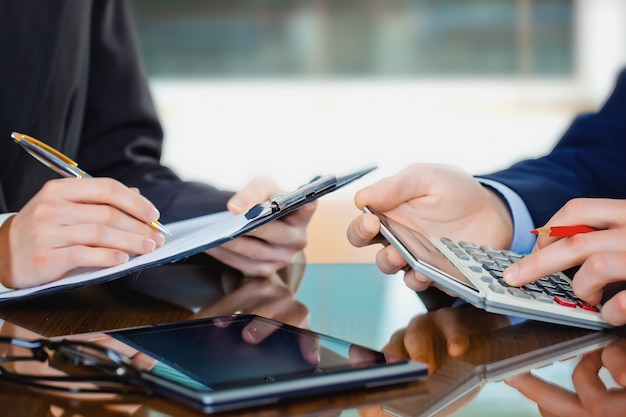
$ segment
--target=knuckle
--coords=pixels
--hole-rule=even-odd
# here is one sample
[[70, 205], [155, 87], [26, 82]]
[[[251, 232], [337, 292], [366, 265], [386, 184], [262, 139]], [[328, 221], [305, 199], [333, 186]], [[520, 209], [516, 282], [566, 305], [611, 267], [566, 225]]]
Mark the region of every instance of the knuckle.
[[103, 238], [104, 234], [103, 227], [97, 224], [89, 224], [84, 226], [82, 232], [88, 241], [92, 243], [101, 242]]
[[97, 178], [98, 182], [98, 187], [94, 187], [94, 192], [96, 193], [96, 197], [100, 200], [107, 200], [114, 194], [115, 184], [113, 179], [107, 178]]
[[566, 202], [560, 211], [564, 214], [567, 215], [571, 213], [578, 213], [583, 212], [588, 204], [588, 199], [584, 198], [575, 198]]
[[103, 220], [108, 224], [110, 224], [114, 222], [118, 216], [119, 215], [119, 211], [113, 207], [108, 205], [102, 205], [98, 207], [101, 212], [100, 214], [99, 212], [99, 218]]
[[304, 235], [300, 234], [299, 234], [297, 240], [296, 238], [292, 246], [296, 252], [297, 251], [302, 250], [307, 246], [308, 242], [308, 237], [305, 233]]
[[578, 255], [585, 252], [589, 245], [589, 241], [590, 237], [588, 234], [582, 233], [567, 238], [565, 239], [568, 250]]
[[71, 250], [67, 255], [67, 262], [71, 268], [76, 267], [83, 265], [82, 264], [82, 252], [79, 247], [74, 250]]
[[252, 268], [254, 269], [254, 274], [261, 277], [268, 277], [272, 275], [275, 271], [277, 267], [273, 264], [268, 263], [266, 262], [262, 262], [264, 263], [259, 263], [256, 267]]
[[39, 202], [33, 209], [31, 213], [33, 219], [37, 222], [42, 221], [46, 221], [54, 216], [55, 209], [53, 205], [49, 203], [45, 202]]
[[276, 285], [271, 279], [265, 278], [256, 280], [256, 286], [255, 290], [260, 294], [270, 295], [274, 295], [278, 299], [291, 298], [293, 294], [286, 286], [280, 285]]
[[609, 271], [609, 263], [607, 257], [603, 254], [597, 253], [589, 256], [585, 262], [586, 266], [585, 266], [593, 276], [600, 277], [605, 276]]
[[264, 295], [270, 292], [275, 290], [268, 280], [260, 279], [252, 279], [248, 283], [249, 288], [259, 295]]
[[44, 271], [47, 269], [50, 262], [50, 255], [48, 251], [39, 251], [33, 256], [32, 260], [32, 264], [35, 270], [38, 271]]
[[62, 179], [55, 179], [53, 180], [47, 181], [41, 188], [42, 192], [46, 194], [49, 194], [56, 195], [64, 189], [66, 185]]

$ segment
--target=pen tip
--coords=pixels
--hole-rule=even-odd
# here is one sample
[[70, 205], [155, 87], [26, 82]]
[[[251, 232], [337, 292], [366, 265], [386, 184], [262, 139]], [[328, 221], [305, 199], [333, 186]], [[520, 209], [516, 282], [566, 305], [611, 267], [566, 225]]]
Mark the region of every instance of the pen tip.
[[550, 234], [551, 230], [551, 228], [547, 226], [543, 226], [533, 230], [531, 230], [531, 233], [536, 235], [545, 234]]

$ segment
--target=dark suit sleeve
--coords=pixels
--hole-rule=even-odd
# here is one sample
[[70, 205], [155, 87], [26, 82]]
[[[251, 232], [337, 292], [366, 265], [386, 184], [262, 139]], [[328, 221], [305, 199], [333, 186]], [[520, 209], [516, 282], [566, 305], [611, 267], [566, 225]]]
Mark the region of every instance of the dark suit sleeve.
[[534, 222], [538, 226], [545, 224], [553, 214], [572, 198], [586, 197], [591, 198], [626, 198], [626, 164], [624, 160], [626, 156], [626, 71], [622, 71], [612, 94], [600, 111], [592, 114], [584, 114], [577, 117], [563, 136], [550, 153], [540, 158], [521, 161], [505, 170], [482, 176], [503, 183], [518, 193], [527, 205]]
[[[104, 176], [116, 178], [129, 186], [138, 187], [145, 196], [152, 201], [161, 212], [163, 223], [226, 209], [225, 203], [233, 192], [219, 190], [205, 184], [181, 181], [175, 173], [160, 163], [163, 133], [154, 108], [137, 45], [130, 14], [125, 2], [103, 1], [94, 2], [91, 23], [88, 92], [78, 158], [84, 168], [94, 176]], [[200, 149], [217, 151], [216, 147], [206, 143], [197, 143]]]

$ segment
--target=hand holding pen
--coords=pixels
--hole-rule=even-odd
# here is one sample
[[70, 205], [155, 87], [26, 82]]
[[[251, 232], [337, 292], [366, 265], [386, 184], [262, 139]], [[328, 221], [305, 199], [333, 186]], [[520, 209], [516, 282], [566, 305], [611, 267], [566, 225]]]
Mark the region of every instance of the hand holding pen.
[[[592, 198], [594, 199], [574, 199], [565, 204], [549, 221], [547, 225], [575, 225], [585, 225], [589, 228], [580, 229], [578, 233], [568, 233], [572, 236], [558, 236], [540, 235], [534, 251], [504, 271], [504, 278], [507, 283], [516, 286], [521, 286], [558, 271], [563, 271], [580, 266], [574, 275], [572, 287], [576, 296], [590, 304], [597, 305], [602, 301], [605, 291], [616, 284], [626, 282], [626, 200]], [[603, 302], [601, 310], [606, 322], [615, 325], [626, 324], [626, 296], [626, 292], [613, 292], [608, 301]], [[567, 229], [561, 229], [560, 234], [566, 234]]]
[[[59, 172], [61, 166], [76, 170], [64, 174], [76, 177], [48, 181], [34, 197], [17, 213], [6, 221], [0, 230], [0, 244], [4, 253], [0, 268], [1, 283], [6, 287], [17, 288], [33, 286], [56, 280], [74, 268], [83, 267], [107, 267], [126, 262], [130, 256], [150, 252], [164, 243], [164, 235], [155, 227], [159, 212], [144, 196], [115, 180], [108, 178], [91, 178], [79, 169], [75, 163], [61, 154], [52, 152], [60, 161], [46, 159], [52, 148], [41, 146], [41, 142], [32, 142], [32, 137], [28, 144], [35, 144], [48, 153], [43, 152], [35, 154], [30, 151], [37, 159]], [[14, 133], [14, 139], [23, 139], [27, 136]]]
[[[21, 146], [35, 158], [64, 177], [87, 178], [93, 177], [78, 167], [77, 163], [62, 153], [44, 143], [34, 138], [24, 134], [13, 132], [11, 135], [15, 142]], [[165, 234], [172, 235], [158, 220], [154, 220], [149, 223], [152, 228]]]

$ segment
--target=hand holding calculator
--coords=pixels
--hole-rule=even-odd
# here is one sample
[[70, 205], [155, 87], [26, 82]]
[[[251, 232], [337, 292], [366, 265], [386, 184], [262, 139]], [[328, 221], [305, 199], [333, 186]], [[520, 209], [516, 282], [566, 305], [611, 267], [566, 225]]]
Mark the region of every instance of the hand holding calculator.
[[365, 211], [376, 215], [381, 221], [381, 233], [403, 256], [411, 268], [424, 275], [443, 288], [452, 292], [475, 306], [492, 312], [584, 328], [599, 329], [612, 327], [601, 316], [601, 305], [590, 305], [574, 295], [571, 286], [571, 279], [563, 272], [555, 273], [518, 288], [507, 285], [502, 278], [502, 271], [512, 263], [520, 259], [524, 256], [507, 250], [498, 250], [465, 242], [458, 242], [442, 237], [428, 236], [378, 212], [366, 207]]

